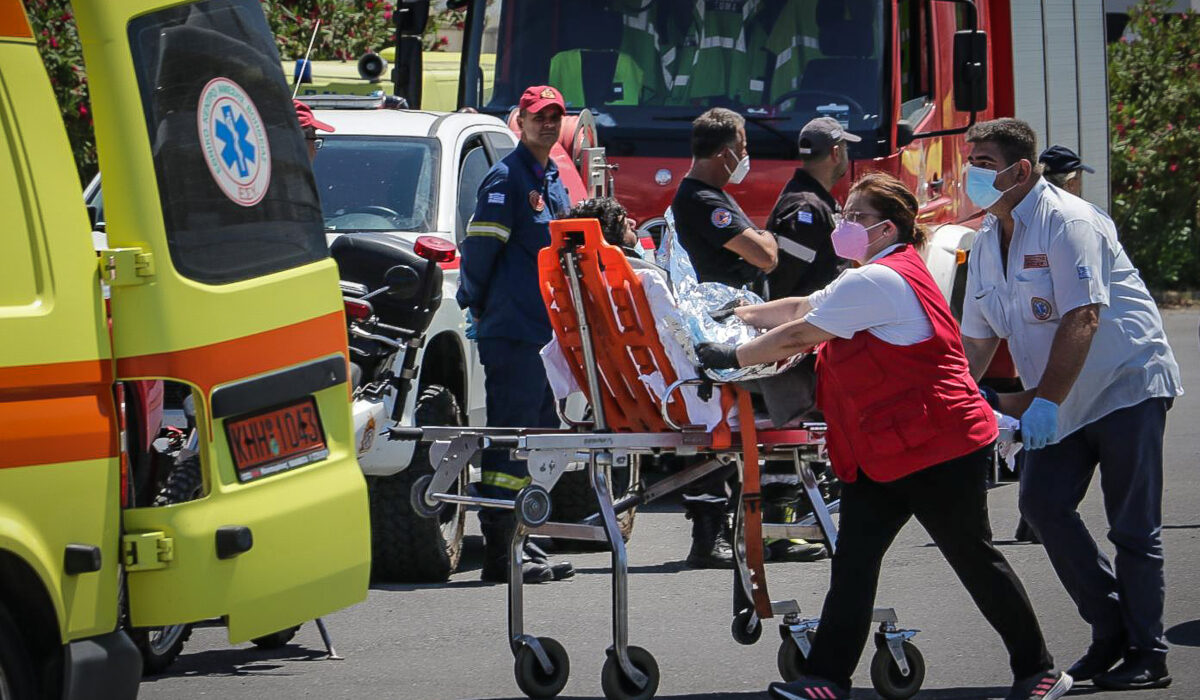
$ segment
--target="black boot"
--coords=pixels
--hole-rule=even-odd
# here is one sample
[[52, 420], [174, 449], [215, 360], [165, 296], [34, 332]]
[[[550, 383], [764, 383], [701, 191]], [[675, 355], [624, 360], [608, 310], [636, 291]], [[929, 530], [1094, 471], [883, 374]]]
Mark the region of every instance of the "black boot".
[[724, 502], [685, 501], [686, 517], [692, 520], [692, 543], [686, 562], [691, 568], [706, 569], [734, 569], [733, 551], [728, 538], [728, 523]]
[[[509, 579], [509, 556], [511, 541], [515, 527], [515, 516], [510, 512], [488, 512], [485, 508], [480, 517], [485, 546], [484, 561], [480, 578], [484, 581], [498, 583], [507, 583]], [[550, 565], [544, 561], [538, 562], [525, 555], [522, 565], [523, 579], [525, 583], [538, 583], [550, 581], [554, 578], [554, 573]]]
[[1131, 690], [1169, 687], [1172, 681], [1165, 661], [1166, 655], [1159, 653], [1148, 653], [1131, 650], [1126, 656], [1124, 661], [1111, 671], [1097, 674], [1093, 679], [1093, 684], [1098, 687], [1113, 690]]
[[[785, 562], [807, 562], [822, 559], [828, 554], [824, 545], [798, 538], [764, 540], [764, 559], [768, 561]], [[764, 501], [763, 518], [764, 523], [790, 524], [798, 522], [800, 513], [797, 507], [799, 496], [799, 490], [795, 488], [781, 488], [776, 485], [769, 485], [763, 489], [763, 496], [769, 498]]]

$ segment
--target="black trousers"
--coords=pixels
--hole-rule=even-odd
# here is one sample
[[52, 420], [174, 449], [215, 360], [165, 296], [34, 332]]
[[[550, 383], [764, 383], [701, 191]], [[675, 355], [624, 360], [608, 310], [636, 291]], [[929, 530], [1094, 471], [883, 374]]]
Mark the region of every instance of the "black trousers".
[[1024, 588], [1001, 553], [992, 545], [985, 480], [991, 453], [990, 446], [966, 456], [950, 460], [890, 483], [873, 482], [860, 472], [855, 482], [843, 484], [837, 549], [832, 561], [831, 580], [807, 667], [810, 674], [848, 688], [871, 630], [871, 618], [883, 556], [907, 520], [914, 515], [932, 538], [990, 624], [1000, 634], [1007, 649], [1014, 678], [1019, 679], [1050, 669], [1054, 663], [1045, 645], [1041, 630]]

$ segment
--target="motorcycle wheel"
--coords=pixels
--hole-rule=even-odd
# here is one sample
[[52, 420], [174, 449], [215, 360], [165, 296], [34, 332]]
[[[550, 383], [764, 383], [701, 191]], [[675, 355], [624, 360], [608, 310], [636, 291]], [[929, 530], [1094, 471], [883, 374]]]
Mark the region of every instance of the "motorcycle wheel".
[[[171, 666], [182, 651], [192, 632], [192, 626], [188, 624], [143, 628], [131, 627], [126, 616], [125, 622], [126, 632], [141, 652], [143, 663], [143, 675], [151, 675], [161, 673]], [[203, 494], [203, 484], [198, 454], [175, 462], [153, 502], [153, 506], [162, 506], [194, 500]]]
[[[467, 509], [462, 504], [448, 504], [437, 518], [426, 519], [412, 510], [410, 497], [413, 484], [421, 477], [434, 473], [429, 458], [429, 443], [417, 445], [409, 467], [394, 475], [368, 479], [373, 552], [372, 563], [372, 576], [376, 581], [395, 582], [445, 582], [457, 568], [461, 555]], [[455, 396], [447, 387], [432, 385], [423, 389], [417, 400], [414, 415], [416, 425], [462, 426], [462, 415]], [[468, 473], [464, 468], [460, 481], [453, 489], [458, 493], [464, 493]]]

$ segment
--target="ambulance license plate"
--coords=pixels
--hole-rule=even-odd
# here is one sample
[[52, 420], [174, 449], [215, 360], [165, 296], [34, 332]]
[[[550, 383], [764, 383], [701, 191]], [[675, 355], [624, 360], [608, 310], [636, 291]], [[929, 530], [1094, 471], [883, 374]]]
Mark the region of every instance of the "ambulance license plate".
[[247, 482], [325, 459], [329, 453], [326, 445], [315, 398], [309, 397], [286, 406], [248, 416], [226, 421], [225, 430], [239, 481]]

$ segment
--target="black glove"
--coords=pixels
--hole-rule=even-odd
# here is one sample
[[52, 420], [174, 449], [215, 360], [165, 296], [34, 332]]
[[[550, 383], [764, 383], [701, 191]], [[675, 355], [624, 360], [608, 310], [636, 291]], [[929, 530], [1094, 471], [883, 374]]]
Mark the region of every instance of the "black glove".
[[998, 393], [994, 389], [980, 384], [979, 389], [981, 395], [991, 408], [996, 411], [1000, 411], [1000, 406]]
[[744, 299], [734, 299], [718, 309], [714, 310], [708, 312], [709, 316], [717, 323], [723, 323], [729, 318], [734, 315], [734, 310], [739, 307], [745, 305]]
[[737, 346], [732, 344], [704, 342], [697, 345], [695, 349], [702, 368], [715, 370], [740, 368], [736, 353]]

